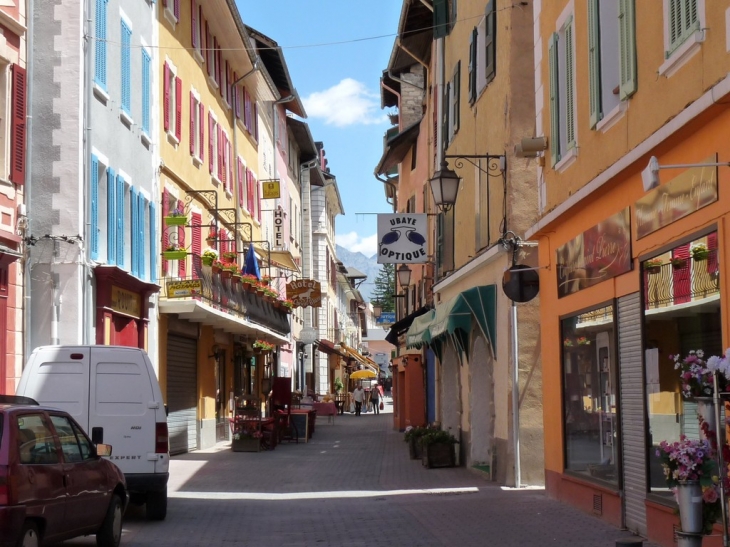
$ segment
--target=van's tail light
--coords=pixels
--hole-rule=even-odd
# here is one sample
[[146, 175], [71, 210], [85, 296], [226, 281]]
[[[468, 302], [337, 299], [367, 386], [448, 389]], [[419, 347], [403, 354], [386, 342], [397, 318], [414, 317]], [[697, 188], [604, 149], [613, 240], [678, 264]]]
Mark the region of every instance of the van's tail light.
[[10, 479], [7, 466], [0, 465], [0, 506], [6, 506], [10, 504]]
[[168, 427], [166, 422], [156, 422], [156, 436], [155, 453], [165, 453], [169, 452], [169, 440]]

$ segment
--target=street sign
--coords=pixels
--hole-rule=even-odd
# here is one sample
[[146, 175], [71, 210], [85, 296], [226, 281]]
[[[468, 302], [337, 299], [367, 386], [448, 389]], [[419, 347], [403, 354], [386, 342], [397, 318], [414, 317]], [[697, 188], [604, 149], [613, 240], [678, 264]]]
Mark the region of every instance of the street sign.
[[380, 317], [376, 318], [376, 324], [391, 324], [395, 322], [395, 312], [381, 312]]

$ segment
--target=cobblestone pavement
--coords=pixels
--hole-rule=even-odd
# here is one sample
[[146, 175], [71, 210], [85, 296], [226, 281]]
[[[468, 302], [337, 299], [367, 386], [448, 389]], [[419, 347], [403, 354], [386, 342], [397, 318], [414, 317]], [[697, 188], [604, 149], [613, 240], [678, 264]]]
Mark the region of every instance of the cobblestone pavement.
[[[326, 419], [317, 420], [315, 435], [309, 443], [283, 443], [274, 450], [257, 453], [232, 453], [228, 443], [221, 443], [214, 448], [172, 458], [168, 518], [163, 522], [147, 522], [141, 509], [133, 506], [126, 515], [122, 545], [163, 547], [208, 545], [314, 547], [343, 546], [418, 546], [429, 547], [472, 546], [519, 547], [541, 546], [613, 547], [617, 539], [631, 535], [565, 505], [547, 499], [541, 490], [505, 490], [464, 468], [426, 469], [410, 458], [401, 433], [392, 430], [392, 414], [354, 416], [345, 413], [329, 425]], [[70, 546], [95, 544], [92, 537], [65, 542]], [[428, 489], [454, 489], [436, 493]]]

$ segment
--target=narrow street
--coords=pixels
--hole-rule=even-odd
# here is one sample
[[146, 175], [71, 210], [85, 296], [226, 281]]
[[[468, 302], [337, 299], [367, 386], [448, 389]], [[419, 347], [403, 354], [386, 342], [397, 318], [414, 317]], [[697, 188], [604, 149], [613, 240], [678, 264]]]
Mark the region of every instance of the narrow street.
[[[309, 443], [283, 443], [273, 451], [257, 453], [232, 453], [228, 443], [221, 443], [213, 449], [174, 457], [171, 469], [169, 510], [165, 522], [147, 522], [141, 509], [133, 506], [126, 515], [122, 546], [189, 546], [212, 545], [271, 546], [519, 546], [558, 546], [613, 547], [616, 540], [629, 534], [545, 497], [543, 490], [505, 490], [464, 468], [426, 469], [417, 461], [410, 460], [403, 434], [392, 430], [392, 414], [373, 414], [337, 416], [334, 425], [325, 419], [317, 421], [315, 434]], [[66, 546], [94, 545], [92, 537], [65, 542]]]

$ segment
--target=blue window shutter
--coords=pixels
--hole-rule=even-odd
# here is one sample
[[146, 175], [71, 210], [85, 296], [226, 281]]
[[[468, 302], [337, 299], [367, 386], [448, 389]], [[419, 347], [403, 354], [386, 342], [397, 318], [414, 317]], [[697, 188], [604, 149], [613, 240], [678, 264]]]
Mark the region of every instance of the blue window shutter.
[[115, 206], [116, 192], [116, 175], [114, 169], [108, 167], [107, 172], [107, 263], [111, 265], [116, 264], [116, 210]]
[[150, 281], [154, 283], [158, 279], [156, 278], [157, 266], [157, 255], [156, 216], [156, 207], [155, 203], [150, 203], [149, 211], [150, 209], [149, 222], [150, 226], [149, 230], [150, 238]]
[[107, 4], [108, 0], [96, 0], [95, 27], [96, 40], [95, 43], [95, 81], [102, 89], [106, 90], [106, 59], [107, 49], [106, 45], [107, 35]]
[[129, 196], [130, 202], [130, 220], [131, 262], [131, 271], [132, 275], [136, 276], [138, 275], [137, 252], [137, 197], [137, 191], [135, 187], [131, 187]]
[[99, 242], [98, 210], [99, 188], [99, 165], [98, 158], [93, 154], [91, 158], [90, 175], [89, 179], [91, 200], [90, 237], [90, 253], [92, 260], [98, 260]]
[[148, 136], [150, 133], [150, 72], [151, 58], [145, 50], [142, 50], [142, 129]]
[[116, 233], [116, 264], [121, 268], [125, 267], [124, 229], [125, 211], [124, 201], [125, 189], [125, 183], [123, 178], [119, 175], [117, 175], [117, 188]]
[[131, 54], [130, 50], [131, 46], [131, 30], [123, 20], [121, 22], [121, 104], [122, 110], [128, 114], [131, 114]]
[[138, 235], [137, 239], [138, 243], [137, 249], [138, 249], [137, 255], [138, 259], [138, 274], [141, 280], [146, 278], [146, 272], [144, 251], [145, 247], [145, 225], [146, 213], [148, 201], [140, 194], [138, 197], [138, 212], [137, 216], [138, 224]]

